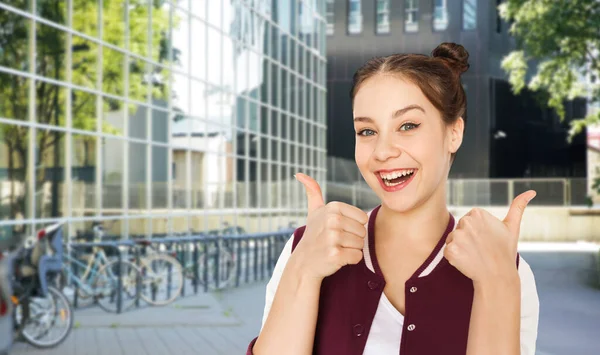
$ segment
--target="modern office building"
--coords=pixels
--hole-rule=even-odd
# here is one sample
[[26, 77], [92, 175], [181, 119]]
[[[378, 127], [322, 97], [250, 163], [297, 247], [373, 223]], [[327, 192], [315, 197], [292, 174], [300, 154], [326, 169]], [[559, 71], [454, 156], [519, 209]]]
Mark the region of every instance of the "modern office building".
[[90, 231], [93, 222], [101, 222], [109, 233], [125, 238], [135, 235], [151, 236], [218, 229], [226, 222], [251, 232], [275, 230], [304, 215], [303, 187], [292, 177], [299, 170], [324, 181], [326, 153], [325, 3], [315, 0], [250, 0], [218, 1], [209, 0], [143, 1], [104, 0], [99, 7], [95, 1], [0, 1], [0, 137], [0, 226], [5, 233], [29, 233], [55, 220], [67, 220], [69, 235]]
[[[354, 159], [354, 137], [349, 93], [353, 73], [370, 58], [398, 53], [415, 53], [428, 54], [442, 42], [458, 42], [470, 52], [470, 69], [461, 77], [468, 99], [466, 137], [451, 172], [451, 177], [469, 178], [558, 177], [585, 176], [585, 134], [580, 135], [570, 145], [566, 141], [568, 125], [560, 122], [550, 110], [540, 108], [532, 93], [526, 91], [518, 97], [512, 94], [506, 75], [500, 65], [502, 59], [514, 46], [514, 39], [508, 35], [508, 25], [498, 17], [497, 6], [502, 1], [465, 0], [325, 0], [327, 24], [327, 104], [328, 130], [327, 148], [329, 157]], [[567, 120], [572, 117], [582, 117], [585, 113], [585, 101], [581, 100], [567, 104]], [[344, 177], [340, 174], [335, 174], [336, 181]]]

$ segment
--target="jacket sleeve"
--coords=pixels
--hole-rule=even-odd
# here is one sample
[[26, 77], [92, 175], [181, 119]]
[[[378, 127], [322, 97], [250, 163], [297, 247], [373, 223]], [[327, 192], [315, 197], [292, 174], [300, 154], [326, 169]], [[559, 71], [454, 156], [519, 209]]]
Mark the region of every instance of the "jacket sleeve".
[[520, 343], [521, 355], [535, 355], [536, 351], [536, 343], [538, 331], [539, 311], [539, 301], [536, 284], [533, 272], [527, 262], [522, 258], [520, 258], [519, 267], [519, 274], [521, 282], [521, 314]]
[[[280, 255], [273, 271], [273, 273], [266, 287], [265, 304], [261, 326], [261, 332], [266, 321], [280, 280], [284, 269], [288, 261], [292, 251], [292, 245], [294, 238], [293, 234], [284, 247]], [[251, 342], [248, 347], [246, 354], [249, 355], [253, 355], [253, 347], [259, 337], [255, 337]]]

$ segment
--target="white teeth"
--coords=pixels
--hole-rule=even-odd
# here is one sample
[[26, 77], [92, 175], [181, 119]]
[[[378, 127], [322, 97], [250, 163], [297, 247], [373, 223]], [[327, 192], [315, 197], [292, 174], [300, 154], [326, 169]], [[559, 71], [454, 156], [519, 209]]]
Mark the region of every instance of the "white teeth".
[[402, 182], [393, 183], [385, 179], [383, 180], [385, 185], [387, 186], [391, 186], [389, 187], [398, 185]]
[[[404, 169], [406, 170], [401, 170], [395, 171], [391, 173], [387, 174], [381, 174], [381, 177], [385, 180], [391, 180], [399, 177], [408, 175], [413, 173], [414, 171], [414, 169]], [[389, 185], [392, 186], [394, 185]]]

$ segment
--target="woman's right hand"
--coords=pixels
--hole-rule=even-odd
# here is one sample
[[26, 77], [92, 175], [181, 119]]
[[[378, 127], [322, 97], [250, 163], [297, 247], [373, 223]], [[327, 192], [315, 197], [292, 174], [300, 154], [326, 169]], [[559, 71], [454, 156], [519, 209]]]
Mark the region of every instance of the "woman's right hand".
[[294, 261], [304, 276], [320, 280], [334, 273], [342, 267], [349, 264], [357, 264], [363, 257], [364, 239], [367, 233], [365, 226], [368, 220], [368, 214], [354, 206], [340, 202], [331, 202], [325, 205], [319, 184], [313, 179], [307, 175], [299, 173], [294, 177], [304, 185], [308, 201], [308, 213], [305, 231], [301, 240], [292, 254], [290, 259]]

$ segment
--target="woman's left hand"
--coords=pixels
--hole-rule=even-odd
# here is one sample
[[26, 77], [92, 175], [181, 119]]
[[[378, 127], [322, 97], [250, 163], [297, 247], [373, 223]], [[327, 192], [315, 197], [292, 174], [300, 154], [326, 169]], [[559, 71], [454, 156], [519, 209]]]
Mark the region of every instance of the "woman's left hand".
[[535, 197], [536, 191], [530, 190], [521, 194], [514, 199], [504, 220], [500, 220], [485, 210], [477, 208], [473, 209], [460, 219], [454, 231], [450, 233], [447, 239], [444, 255], [449, 262], [466, 276], [473, 280], [475, 284], [481, 283], [505, 276], [513, 276], [517, 274], [516, 261], [518, 241], [522, 216], [529, 201]]

